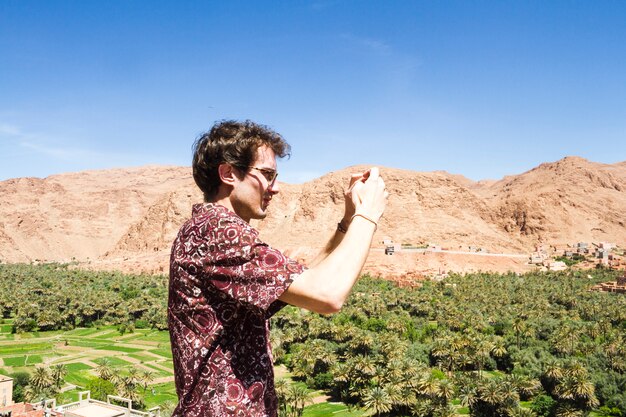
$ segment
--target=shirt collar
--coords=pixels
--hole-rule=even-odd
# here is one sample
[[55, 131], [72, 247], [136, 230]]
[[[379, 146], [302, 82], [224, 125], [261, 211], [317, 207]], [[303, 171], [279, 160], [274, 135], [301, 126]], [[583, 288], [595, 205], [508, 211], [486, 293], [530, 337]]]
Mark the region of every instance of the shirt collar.
[[195, 217], [207, 214], [211, 211], [228, 212], [230, 211], [227, 208], [219, 204], [205, 202], [205, 203], [194, 204], [192, 207], [192, 217]]

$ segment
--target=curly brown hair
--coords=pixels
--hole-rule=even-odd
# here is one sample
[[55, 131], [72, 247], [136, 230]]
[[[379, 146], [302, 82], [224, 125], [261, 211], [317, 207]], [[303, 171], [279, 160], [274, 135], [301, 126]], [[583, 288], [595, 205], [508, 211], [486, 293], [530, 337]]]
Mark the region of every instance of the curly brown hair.
[[290, 146], [281, 135], [266, 126], [255, 123], [249, 120], [244, 121], [224, 120], [215, 123], [210, 131], [203, 134], [194, 143], [193, 150], [194, 154], [192, 167], [194, 180], [203, 193], [205, 201], [210, 201], [216, 194], [221, 183], [218, 171], [219, 164], [227, 163], [239, 169], [244, 173], [248, 172], [256, 157], [256, 150], [262, 146], [268, 146], [276, 156], [282, 158], [290, 154]]

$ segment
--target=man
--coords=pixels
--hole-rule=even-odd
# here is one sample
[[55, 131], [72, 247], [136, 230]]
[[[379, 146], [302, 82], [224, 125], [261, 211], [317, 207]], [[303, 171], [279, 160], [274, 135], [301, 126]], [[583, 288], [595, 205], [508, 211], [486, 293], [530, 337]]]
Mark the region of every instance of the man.
[[183, 225], [172, 247], [168, 315], [179, 404], [172, 415], [188, 417], [227, 416], [277, 417], [277, 401], [274, 388], [272, 359], [270, 350], [268, 319], [287, 303], [323, 314], [338, 312], [349, 294], [365, 261], [377, 223], [385, 209], [387, 194], [384, 183], [376, 168], [353, 177], [346, 195], [345, 213], [329, 243], [308, 269], [259, 240], [257, 231], [249, 225], [250, 219], [264, 219], [272, 199], [278, 192], [276, 157], [285, 157], [291, 148], [278, 133], [252, 122], [222, 121], [199, 138], [194, 147], [193, 172], [195, 182], [204, 193], [204, 203], [193, 206], [192, 218]]

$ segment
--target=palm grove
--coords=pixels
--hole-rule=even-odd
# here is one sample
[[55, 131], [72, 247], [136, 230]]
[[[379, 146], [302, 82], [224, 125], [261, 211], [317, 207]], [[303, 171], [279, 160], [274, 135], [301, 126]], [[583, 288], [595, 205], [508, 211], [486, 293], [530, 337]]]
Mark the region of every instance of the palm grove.
[[[482, 273], [450, 277], [439, 283], [427, 282], [419, 288], [399, 288], [391, 282], [365, 278], [360, 281], [342, 312], [331, 316], [319, 316], [290, 306], [272, 318], [272, 341], [275, 361], [286, 365], [295, 379], [314, 389], [322, 390], [333, 399], [368, 410], [371, 414], [383, 416], [450, 416], [463, 411], [478, 416], [583, 416], [593, 410], [604, 415], [621, 415], [626, 412], [626, 298], [620, 295], [591, 292], [587, 289], [597, 282], [615, 280], [615, 272], [598, 270], [589, 272], [510, 274], [503, 275]], [[0, 312], [4, 318], [13, 318], [13, 331], [48, 330], [117, 323], [122, 331], [136, 327], [166, 328], [167, 277], [81, 271], [58, 265], [0, 265]], [[283, 401], [281, 412], [284, 416], [300, 416], [309, 395], [302, 385], [277, 381], [277, 390]], [[123, 391], [123, 383], [100, 377], [117, 388], [118, 393]], [[142, 384], [136, 376], [126, 381], [135, 388]]]

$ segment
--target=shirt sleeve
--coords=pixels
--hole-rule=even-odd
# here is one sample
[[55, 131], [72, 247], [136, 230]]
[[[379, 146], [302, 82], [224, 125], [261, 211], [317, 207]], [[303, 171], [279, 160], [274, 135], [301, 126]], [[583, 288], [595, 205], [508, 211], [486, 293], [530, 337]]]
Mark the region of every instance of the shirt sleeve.
[[260, 309], [268, 316], [273, 314], [285, 304], [277, 300], [289, 286], [295, 277], [303, 272], [304, 267], [296, 261], [284, 255], [279, 251], [269, 246], [258, 239], [256, 230], [247, 225], [243, 225], [237, 222], [233, 222], [216, 231], [212, 256], [207, 256], [203, 266], [203, 277], [206, 284], [244, 305]]

